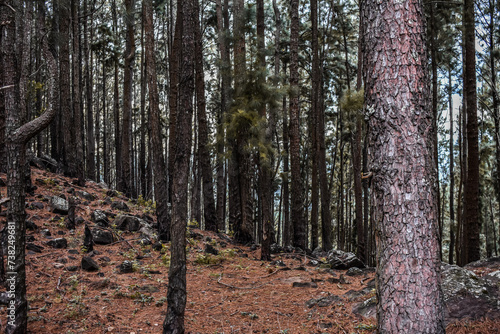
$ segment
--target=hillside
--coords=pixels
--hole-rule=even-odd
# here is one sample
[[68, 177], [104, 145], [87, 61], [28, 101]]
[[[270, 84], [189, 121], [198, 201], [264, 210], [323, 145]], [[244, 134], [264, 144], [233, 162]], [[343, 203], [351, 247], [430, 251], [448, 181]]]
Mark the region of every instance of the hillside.
[[[67, 177], [32, 168], [32, 180], [36, 188], [33, 195], [28, 195], [26, 207], [28, 216], [27, 253], [28, 299], [30, 308], [28, 329], [33, 333], [161, 333], [166, 307], [169, 255], [168, 246], [157, 243], [151, 235], [154, 225], [154, 209], [151, 204], [142, 200], [130, 200], [113, 191], [93, 182], [87, 182], [86, 188], [76, 187]], [[337, 270], [331, 269], [324, 258], [291, 252], [281, 252], [273, 255], [273, 262], [260, 262], [259, 248], [255, 245], [249, 247], [233, 244], [229, 236], [200, 230], [192, 223], [188, 232], [188, 299], [186, 313], [187, 333], [374, 333], [375, 323], [374, 317], [365, 318], [352, 312], [354, 306], [374, 296], [374, 270], [369, 268], [358, 271]], [[493, 320], [483, 319], [469, 320], [466, 313], [449, 320], [447, 333], [500, 333], [500, 318], [496, 311], [491, 313]], [[67, 229], [67, 212], [54, 201], [54, 196], [68, 199], [72, 197], [76, 198], [75, 231]], [[491, 265], [472, 268], [480, 277], [500, 269], [500, 261]], [[93, 231], [95, 245], [90, 253], [84, 245], [86, 224]], [[1, 307], [2, 323], [5, 318], [5, 307]], [[2, 197], [6, 196], [6, 187], [1, 186]], [[0, 173], [0, 178], [5, 180], [5, 175]]]

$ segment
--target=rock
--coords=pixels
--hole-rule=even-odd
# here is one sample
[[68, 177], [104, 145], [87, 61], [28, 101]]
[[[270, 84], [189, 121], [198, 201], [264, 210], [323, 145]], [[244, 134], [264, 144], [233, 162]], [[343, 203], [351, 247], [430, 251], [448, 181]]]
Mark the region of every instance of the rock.
[[152, 244], [151, 240], [147, 237], [145, 237], [141, 239], [137, 242], [142, 246], [147, 246]]
[[68, 271], [73, 272], [78, 270], [78, 266], [67, 266], [65, 269]]
[[69, 252], [67, 253], [72, 254], [79, 254], [78, 250], [74, 249], [71, 249], [67, 251]]
[[106, 192], [106, 196], [111, 197], [116, 197], [118, 196], [118, 192], [114, 190], [109, 190]]
[[250, 250], [253, 251], [257, 250], [258, 246], [257, 248], [257, 245], [253, 244], [250, 246]]
[[43, 203], [39, 202], [34, 202], [30, 204], [30, 209], [35, 210], [41, 210], [45, 208], [43, 207], [45, 207]]
[[97, 244], [105, 245], [110, 244], [114, 242], [114, 238], [112, 232], [104, 230], [101, 229], [96, 227], [91, 232], [94, 243]]
[[93, 249], [94, 242], [93, 237], [93, 235], [89, 228], [87, 224], [85, 225], [84, 234], [84, 241], [83, 245], [85, 249], [87, 252], [91, 252]]
[[161, 251], [163, 247], [162, 243], [159, 241], [155, 242], [152, 246], [152, 249], [156, 251]]
[[68, 263], [68, 259], [63, 257], [62, 258], [58, 258], [56, 261], [57, 263], [66, 264]]
[[129, 212], [130, 210], [127, 205], [123, 202], [119, 201], [116, 201], [111, 203], [111, 208], [114, 209], [122, 211]]
[[44, 247], [31, 243], [27, 243], [26, 245], [26, 249], [30, 250], [37, 253], [42, 253], [42, 251], [44, 248]]
[[289, 245], [287, 247], [286, 245], [283, 249], [283, 251], [287, 253], [291, 253], [294, 252], [294, 247]]
[[145, 222], [138, 218], [134, 216], [128, 215], [119, 215], [115, 220], [115, 225], [116, 223], [118, 229], [124, 231], [129, 231], [133, 232], [138, 231]]
[[29, 220], [27, 221], [26, 222], [26, 228], [29, 230], [34, 230], [38, 229], [38, 227], [33, 221]]
[[139, 232], [140, 232], [142, 236], [146, 237], [151, 240], [155, 239], [156, 234], [155, 232], [149, 224], [145, 223], [140, 229]]
[[32, 242], [36, 241], [36, 238], [32, 235], [27, 235], [26, 238], [26, 242]]
[[52, 196], [50, 204], [51, 208], [51, 212], [65, 215], [68, 214], [69, 206], [69, 205], [67, 200], [57, 196]]
[[466, 293], [476, 296], [487, 294], [487, 289], [483, 281], [473, 272], [455, 265], [446, 265], [442, 267], [442, 286], [445, 302], [458, 295]]
[[59, 269], [60, 269], [64, 268], [64, 264], [58, 263], [53, 263], [54, 268]]
[[42, 235], [48, 237], [52, 236], [51, 235], [51, 232], [47, 229], [42, 229], [41, 232]]
[[322, 263], [316, 260], [313, 259], [309, 261], [307, 265], [310, 266], [315, 267], [320, 265]]
[[347, 276], [356, 276], [364, 274], [364, 272], [363, 270], [356, 267], [351, 267], [353, 268], [349, 268], [349, 269], [346, 273]]
[[211, 244], [206, 244], [205, 247], [205, 253], [214, 254], [212, 255], [217, 255], [219, 254], [218, 250], [214, 248]]
[[133, 263], [130, 261], [126, 260], [120, 264], [119, 268], [121, 273], [132, 273], [133, 271]]
[[301, 287], [310, 288], [316, 288], [318, 287], [316, 283], [312, 282], [294, 282], [292, 285], [292, 287], [298, 287], [303, 288]]
[[95, 261], [91, 258], [87, 256], [85, 256], [84, 258], [83, 256], [81, 263], [81, 267], [83, 270], [90, 271], [95, 271], [99, 270], [99, 266], [96, 261]]
[[357, 258], [353, 253], [340, 251], [341, 250], [331, 250], [328, 254], [327, 260], [330, 265], [332, 269], [338, 269], [343, 270], [348, 269], [353, 267], [362, 268], [366, 268], [362, 261]]
[[274, 266], [285, 267], [286, 267], [286, 264], [281, 260], [275, 260], [277, 261], [272, 261], [270, 264]]
[[366, 318], [370, 318], [375, 319], [376, 317], [376, 306], [377, 300], [376, 296], [374, 296], [358, 304], [354, 305], [352, 309], [353, 313], [358, 314]]
[[77, 216], [75, 219], [75, 223], [77, 226], [85, 222], [85, 219], [83, 217]]
[[305, 303], [308, 308], [311, 308], [315, 306], [322, 307], [327, 307], [331, 305], [335, 302], [343, 301], [341, 297], [334, 295], [330, 295], [332, 296], [323, 297], [316, 299], [311, 299]]
[[86, 200], [90, 202], [94, 201], [95, 200], [95, 196], [91, 194], [84, 191], [77, 191], [76, 194], [77, 196]]
[[196, 240], [203, 240], [203, 235], [192, 230], [190, 230], [189, 233], [189, 237]]
[[63, 238], [55, 238], [57, 239], [50, 240], [46, 242], [47, 245], [51, 247], [59, 249], [63, 249], [67, 248], [68, 242], [67, 244], [67, 239]]
[[109, 225], [109, 221], [106, 214], [101, 210], [96, 210], [91, 213], [91, 218], [93, 222], [100, 226], [104, 227], [108, 227]]

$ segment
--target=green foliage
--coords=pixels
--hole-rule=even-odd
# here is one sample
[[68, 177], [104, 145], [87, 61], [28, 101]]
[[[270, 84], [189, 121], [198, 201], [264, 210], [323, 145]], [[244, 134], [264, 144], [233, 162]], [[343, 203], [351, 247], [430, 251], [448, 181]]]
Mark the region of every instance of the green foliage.
[[197, 264], [202, 265], [213, 265], [221, 263], [223, 259], [222, 258], [218, 256], [214, 256], [210, 254], [199, 254], [195, 260], [194, 262]]
[[341, 100], [340, 106], [342, 110], [349, 114], [359, 114], [363, 110], [364, 100], [364, 90], [362, 89], [358, 91], [353, 91], [349, 89], [344, 94]]

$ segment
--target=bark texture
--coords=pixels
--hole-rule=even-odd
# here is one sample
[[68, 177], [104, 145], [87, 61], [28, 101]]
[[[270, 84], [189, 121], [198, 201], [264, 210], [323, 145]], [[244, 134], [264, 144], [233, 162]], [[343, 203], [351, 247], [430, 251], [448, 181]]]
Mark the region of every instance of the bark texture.
[[167, 296], [168, 307], [162, 333], [177, 334], [184, 334], [184, 315], [186, 303], [186, 226], [188, 218], [187, 202], [190, 158], [192, 139], [192, 128], [194, 81], [194, 63], [193, 56], [195, 48], [194, 41], [194, 0], [182, 1], [183, 21], [179, 89], [179, 109], [176, 122], [176, 141], [172, 191], [172, 220], [171, 235], [172, 239], [171, 252], [171, 263], [169, 273], [169, 282]]
[[156, 63], [154, 55], [154, 40], [152, 0], [145, 0], [143, 3], [143, 15], [144, 23], [145, 43], [146, 79], [148, 84], [149, 94], [149, 118], [150, 124], [149, 128], [152, 147], [154, 178], [154, 185], [155, 197], [157, 205], [156, 211], [159, 229], [159, 235], [162, 240], [170, 240], [170, 222], [168, 208], [168, 199], [165, 195], [167, 192], [167, 179], [161, 134], [160, 120], [159, 99], [157, 84]]
[[370, 166], [373, 173], [374, 205], [378, 257], [377, 268], [377, 313], [379, 333], [444, 333], [442, 294], [440, 287], [440, 262], [439, 255], [436, 182], [436, 173], [433, 150], [433, 117], [429, 98], [430, 92], [427, 64], [425, 21], [422, 2], [417, 0], [403, 1], [367, 1], [363, 3], [364, 37], [364, 76], [366, 87], [365, 101], [370, 123]]
[[304, 220], [303, 193], [302, 181], [300, 170], [300, 141], [299, 118], [299, 95], [298, 54], [299, 26], [299, 0], [291, 0], [291, 23], [290, 27], [291, 31], [290, 38], [290, 98], [290, 125], [289, 129], [290, 143], [290, 152], [291, 178], [293, 181], [291, 184], [291, 223], [293, 227], [293, 246], [306, 249], [306, 225]]

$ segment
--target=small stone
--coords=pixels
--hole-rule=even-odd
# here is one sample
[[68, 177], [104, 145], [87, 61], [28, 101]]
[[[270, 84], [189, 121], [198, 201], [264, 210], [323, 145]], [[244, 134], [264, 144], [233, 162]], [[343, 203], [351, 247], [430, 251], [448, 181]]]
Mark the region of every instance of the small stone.
[[61, 197], [55, 196], [52, 197], [50, 202], [51, 210], [53, 213], [57, 213], [61, 214], [66, 215], [68, 214], [69, 206], [68, 202], [66, 199], [62, 198], [62, 194]]
[[38, 229], [38, 227], [33, 221], [29, 220], [27, 221], [26, 222], [26, 228], [29, 230], [34, 230]]
[[78, 266], [67, 266], [65, 269], [68, 271], [73, 272], [78, 270]]
[[27, 243], [26, 245], [26, 249], [30, 250], [37, 253], [42, 253], [42, 251], [44, 248], [44, 247], [31, 243]]
[[141, 224], [142, 220], [134, 216], [128, 215], [119, 215], [115, 220], [115, 224], [116, 224], [118, 229], [124, 231], [129, 231], [134, 232], [139, 230], [143, 224]]
[[292, 287], [298, 287], [303, 288], [301, 287], [310, 288], [316, 288], [318, 287], [316, 283], [312, 282], [294, 282], [292, 285]]
[[41, 210], [45, 208], [43, 207], [45, 207], [43, 203], [39, 202], [33, 202], [32, 204], [31, 202], [30, 209], [35, 210], [35, 209], [37, 210]]
[[161, 251], [163, 247], [162, 243], [158, 241], [156, 242], [152, 245], [152, 249], [156, 251]]
[[74, 249], [72, 249], [68, 250], [69, 255], [70, 254], [75, 254], [73, 255], [79, 254], [78, 250]]
[[205, 253], [214, 254], [212, 255], [217, 255], [219, 254], [218, 250], [214, 248], [211, 244], [206, 244], [205, 247]]
[[360, 269], [356, 267], [351, 267], [346, 273], [347, 276], [355, 276], [362, 275], [364, 273], [363, 270]]
[[64, 268], [64, 264], [59, 263], [55, 263], [53, 264], [54, 268], [59, 269], [60, 269]]
[[79, 197], [91, 202], [95, 200], [95, 196], [91, 194], [84, 191], [77, 191], [76, 194]]
[[82, 258], [81, 265], [82, 269], [88, 271], [95, 271], [99, 270], [99, 266], [96, 261], [95, 261], [91, 258], [87, 256], [86, 256]]
[[56, 261], [58, 263], [65, 264], [69, 261], [65, 258], [58, 258]]
[[123, 202], [119, 201], [116, 201], [111, 203], [111, 208], [114, 209], [122, 211], [129, 212], [130, 210], [127, 205]]
[[44, 236], [48, 237], [51, 236], [51, 232], [47, 229], [43, 229], [42, 231], [41, 229], [41, 234]]
[[47, 245], [54, 248], [58, 249], [62, 249], [67, 248], [68, 242], [67, 244], [67, 239], [63, 238], [55, 238], [57, 239], [50, 240], [46, 242]]
[[125, 260], [127, 261], [122, 262], [119, 267], [121, 273], [132, 273], [133, 271], [133, 263], [131, 261]]

